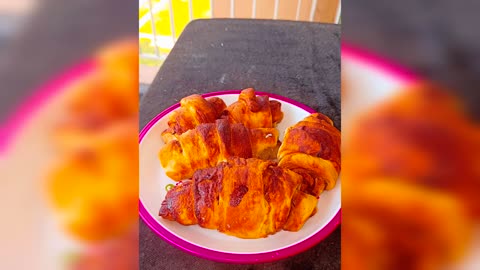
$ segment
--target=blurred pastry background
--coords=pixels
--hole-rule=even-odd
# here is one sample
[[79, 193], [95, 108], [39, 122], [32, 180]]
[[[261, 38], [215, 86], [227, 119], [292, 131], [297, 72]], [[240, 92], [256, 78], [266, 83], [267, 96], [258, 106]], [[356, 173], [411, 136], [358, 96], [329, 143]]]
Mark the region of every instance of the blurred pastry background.
[[0, 79], [2, 86], [0, 101], [2, 125], [1, 156], [1, 169], [4, 180], [1, 194], [3, 221], [0, 232], [3, 243], [0, 253], [2, 269], [138, 269], [138, 115], [138, 78], [137, 3], [129, 1], [86, 1], [68, 2], [55, 0], [33, 1], [2, 1], [0, 44]]
[[[344, 0], [343, 18], [342, 80], [343, 180], [342, 268], [347, 269], [478, 269], [479, 239], [478, 199], [480, 174], [478, 169], [480, 140], [478, 121], [478, 70], [480, 58], [477, 48], [480, 43], [480, 34], [467, 26], [479, 23], [474, 11], [479, 9], [479, 1], [436, 1], [435, 5], [417, 1], [386, 2], [371, 0], [358, 2]], [[343, 48], [362, 48], [353, 54], [381, 66], [379, 76], [362, 78], [360, 69], [351, 68]], [[403, 75], [404, 83], [387, 85], [384, 71]]]

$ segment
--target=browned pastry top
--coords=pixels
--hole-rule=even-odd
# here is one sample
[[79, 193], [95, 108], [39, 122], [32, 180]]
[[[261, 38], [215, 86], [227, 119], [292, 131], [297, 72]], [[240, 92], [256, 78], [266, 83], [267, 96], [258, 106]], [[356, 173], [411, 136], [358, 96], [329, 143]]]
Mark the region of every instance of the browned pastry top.
[[243, 158], [258, 157], [268, 157], [275, 156], [277, 146], [278, 132], [275, 128], [255, 129], [247, 129], [242, 123], [236, 123], [232, 124], [226, 119], [218, 119], [213, 123], [204, 123], [199, 125], [195, 128], [184, 133], [168, 142], [165, 146], [160, 149], [159, 156], [160, 161], [167, 175], [171, 178], [177, 181], [191, 177], [196, 170], [216, 166], [220, 161], [225, 161], [230, 157], [239, 157]]
[[172, 112], [168, 122], [168, 128], [162, 132], [162, 137], [165, 143], [178, 136], [190, 130], [203, 123], [212, 123], [221, 116], [222, 113], [226, 106], [222, 99], [215, 97], [207, 99], [203, 98], [201, 95], [193, 94], [180, 100], [180, 108]]
[[301, 181], [301, 176], [277, 166], [273, 162], [254, 159], [233, 158], [214, 167], [197, 170], [191, 180], [182, 181], [168, 193], [163, 203], [159, 214], [164, 218], [176, 221], [184, 225], [197, 224], [205, 228], [217, 229], [221, 232], [243, 238], [261, 238], [281, 230], [289, 217], [293, 195]]
[[259, 96], [255, 95], [255, 90], [252, 88], [246, 88], [240, 93], [238, 101], [228, 106], [224, 113], [224, 118], [229, 118], [232, 123], [243, 123], [248, 128], [272, 128], [283, 119], [283, 113], [281, 110], [281, 104], [277, 101], [270, 101], [268, 96]]

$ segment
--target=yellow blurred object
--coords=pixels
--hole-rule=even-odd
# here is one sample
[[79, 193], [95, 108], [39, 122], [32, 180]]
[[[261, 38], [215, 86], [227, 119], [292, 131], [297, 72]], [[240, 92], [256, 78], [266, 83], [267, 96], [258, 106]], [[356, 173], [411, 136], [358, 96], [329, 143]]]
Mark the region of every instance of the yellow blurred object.
[[95, 70], [82, 78], [68, 90], [73, 92], [51, 133], [60, 156], [49, 174], [47, 191], [60, 222], [67, 232], [78, 239], [89, 241], [98, 241], [120, 236], [131, 230], [138, 220], [138, 146], [137, 141], [138, 125], [138, 47], [136, 40], [123, 40], [101, 49], [95, 57]]

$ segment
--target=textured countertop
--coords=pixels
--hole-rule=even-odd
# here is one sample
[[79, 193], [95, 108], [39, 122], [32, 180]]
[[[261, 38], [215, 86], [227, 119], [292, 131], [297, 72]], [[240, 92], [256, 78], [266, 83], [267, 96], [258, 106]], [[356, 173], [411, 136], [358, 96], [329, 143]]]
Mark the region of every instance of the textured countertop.
[[[184, 31], [158, 73], [150, 87], [141, 100], [140, 111], [140, 128], [155, 116], [184, 97], [191, 94], [252, 87], [259, 91], [275, 93], [299, 101], [332, 118], [336, 126], [340, 128], [340, 26], [281, 21], [216, 19], [218, 20], [200, 20], [190, 23]], [[233, 265], [205, 260], [186, 253], [165, 242], [155, 234], [141, 220], [140, 231], [140, 269], [324, 269], [340, 269], [340, 227], [322, 242], [305, 252], [290, 258], [271, 263], [255, 265]]]

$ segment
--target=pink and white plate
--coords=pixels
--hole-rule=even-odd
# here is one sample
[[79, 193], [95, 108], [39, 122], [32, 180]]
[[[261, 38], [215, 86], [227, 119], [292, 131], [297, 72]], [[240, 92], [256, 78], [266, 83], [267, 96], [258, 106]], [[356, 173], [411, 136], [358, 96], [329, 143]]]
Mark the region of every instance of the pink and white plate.
[[[148, 123], [140, 133], [140, 147], [139, 151], [140, 161], [140, 216], [152, 230], [167, 242], [185, 251], [200, 257], [216, 261], [236, 263], [255, 263], [273, 261], [293, 255], [312, 247], [331, 233], [340, 224], [341, 194], [341, 182], [339, 178], [335, 188], [321, 195], [318, 206], [319, 212], [308, 220], [304, 227], [298, 232], [281, 231], [266, 238], [258, 239], [242, 239], [226, 235], [214, 230], [205, 229], [196, 225], [190, 226], [184, 226], [172, 221], [166, 220], [158, 216], [158, 210], [167, 193], [165, 187], [169, 184], [176, 184], [173, 180], [167, 177], [158, 159], [158, 151], [163, 145], [160, 134], [167, 127], [167, 123], [170, 113], [179, 107], [179, 104], [175, 104], [158, 115]], [[277, 95], [257, 92], [257, 94], [268, 94], [271, 100], [276, 100], [282, 103], [282, 109], [284, 113], [284, 118], [278, 127], [282, 139], [286, 128], [293, 125], [314, 111], [310, 108], [293, 100]], [[227, 105], [237, 101], [240, 90], [225, 91], [206, 94], [203, 97], [221, 97]]]

